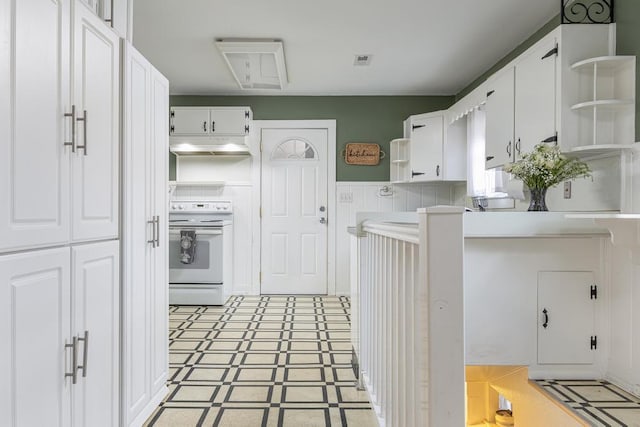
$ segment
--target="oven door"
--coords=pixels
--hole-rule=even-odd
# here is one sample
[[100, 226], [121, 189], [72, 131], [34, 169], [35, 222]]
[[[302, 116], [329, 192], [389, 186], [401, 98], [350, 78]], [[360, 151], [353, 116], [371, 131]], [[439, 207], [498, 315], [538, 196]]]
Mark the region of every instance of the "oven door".
[[216, 229], [208, 228], [189, 228], [188, 230], [195, 230], [196, 234], [196, 239], [195, 254], [193, 263], [185, 264], [181, 262], [180, 230], [187, 230], [186, 228], [169, 228], [169, 283], [187, 283], [191, 284], [195, 283], [218, 284], [223, 284], [223, 232], [221, 228]]

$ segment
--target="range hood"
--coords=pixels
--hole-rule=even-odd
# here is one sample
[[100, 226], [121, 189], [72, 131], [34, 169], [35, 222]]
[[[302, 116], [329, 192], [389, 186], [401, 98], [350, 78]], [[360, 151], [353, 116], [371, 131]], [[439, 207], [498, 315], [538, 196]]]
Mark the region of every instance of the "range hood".
[[171, 152], [177, 155], [215, 155], [238, 156], [246, 156], [250, 155], [250, 151], [245, 142], [245, 138], [194, 137], [190, 138], [180, 137], [170, 137], [170, 143], [169, 148]]

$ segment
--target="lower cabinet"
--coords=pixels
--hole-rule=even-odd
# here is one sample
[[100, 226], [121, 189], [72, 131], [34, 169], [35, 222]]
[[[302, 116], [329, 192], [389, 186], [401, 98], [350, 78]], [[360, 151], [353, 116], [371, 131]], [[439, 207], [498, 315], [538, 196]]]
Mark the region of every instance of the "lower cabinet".
[[538, 273], [538, 364], [594, 364], [594, 355], [597, 348], [597, 337], [595, 333], [595, 304], [597, 300], [597, 289], [592, 272], [554, 271], [543, 271]]
[[4, 343], [0, 351], [0, 363], [4, 379], [0, 385], [0, 426], [118, 426], [119, 308], [119, 245], [118, 240], [85, 245], [27, 252], [0, 257], [0, 292], [3, 310], [0, 325], [0, 339]]

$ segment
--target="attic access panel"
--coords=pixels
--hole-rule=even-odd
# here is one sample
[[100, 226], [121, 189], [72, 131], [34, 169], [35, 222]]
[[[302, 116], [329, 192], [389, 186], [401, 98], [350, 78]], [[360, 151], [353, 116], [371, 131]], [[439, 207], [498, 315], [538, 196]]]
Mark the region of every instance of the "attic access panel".
[[241, 89], [260, 89], [283, 90], [288, 81], [284, 58], [283, 42], [274, 40], [222, 39], [216, 41], [216, 45], [222, 54], [236, 81]]

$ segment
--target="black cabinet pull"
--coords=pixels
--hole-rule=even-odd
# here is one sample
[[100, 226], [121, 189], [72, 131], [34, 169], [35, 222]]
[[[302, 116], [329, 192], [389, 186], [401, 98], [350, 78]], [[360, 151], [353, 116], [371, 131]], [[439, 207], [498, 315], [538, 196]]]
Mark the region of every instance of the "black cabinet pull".
[[212, 121], [211, 126], [211, 131], [212, 133], [215, 132], [215, 121]]
[[437, 165], [436, 168], [436, 176], [440, 176], [440, 165]]
[[542, 326], [546, 329], [548, 327], [549, 319], [548, 311], [545, 307], [542, 312], [544, 316], [544, 321]]
[[543, 143], [548, 143], [557, 142], [558, 140], [557, 131], [556, 134], [552, 136], [541, 141]]
[[487, 92], [486, 96], [487, 98], [491, 96], [491, 95], [495, 93], [495, 90], [490, 90], [492, 91]]
[[412, 125], [412, 130], [415, 130], [419, 128], [421, 128], [427, 126], [423, 124], [421, 125]]
[[511, 157], [511, 149], [512, 143], [510, 140], [506, 148], [506, 152], [507, 152], [509, 157]]
[[557, 55], [559, 51], [557, 43], [553, 49], [552, 49], [541, 58], [543, 60], [554, 55]]
[[490, 161], [494, 159], [496, 157], [494, 156], [486, 156], [486, 161]]
[[412, 170], [411, 174], [412, 178], [416, 176], [424, 175], [426, 173], [420, 172], [415, 172]]
[[515, 145], [515, 151], [519, 156], [521, 153], [521, 140], [522, 139], [518, 138]]
[[206, 132], [207, 132], [207, 123], [205, 120], [203, 123], [203, 131]]

